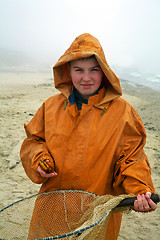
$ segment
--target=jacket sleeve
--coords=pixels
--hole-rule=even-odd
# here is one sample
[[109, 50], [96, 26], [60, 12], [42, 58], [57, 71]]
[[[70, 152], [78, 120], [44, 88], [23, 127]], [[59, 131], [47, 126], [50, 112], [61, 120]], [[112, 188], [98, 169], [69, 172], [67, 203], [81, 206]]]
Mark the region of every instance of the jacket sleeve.
[[143, 148], [145, 144], [146, 139], [146, 135], [144, 127], [142, 121], [139, 116], [133, 108], [131, 108], [131, 113], [130, 111], [128, 119], [124, 124], [122, 133], [117, 153], [117, 160], [115, 165], [114, 178], [113, 187], [116, 193], [124, 192], [127, 193], [132, 193], [136, 195], [144, 193], [148, 191], [154, 193], [156, 193], [152, 182], [151, 175], [151, 169], [147, 157], [144, 152]]
[[44, 103], [39, 110], [37, 112], [29, 123], [24, 125], [27, 136], [22, 145], [20, 153], [21, 161], [27, 175], [33, 182], [37, 183], [41, 183], [46, 182], [48, 178], [43, 177], [37, 172], [37, 168], [41, 159], [44, 160], [48, 159], [53, 162], [53, 159], [47, 147], [47, 145], [45, 141], [45, 130], [44, 132], [45, 126], [45, 119], [44, 115], [45, 109]]

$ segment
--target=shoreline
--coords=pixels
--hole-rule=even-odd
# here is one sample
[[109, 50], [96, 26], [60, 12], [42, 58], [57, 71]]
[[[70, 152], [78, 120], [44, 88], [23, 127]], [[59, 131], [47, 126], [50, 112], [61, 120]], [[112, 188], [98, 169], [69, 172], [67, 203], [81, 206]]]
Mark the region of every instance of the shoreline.
[[[27, 73], [11, 74], [5, 75], [6, 79], [4, 79], [4, 74], [0, 74], [0, 84], [1, 88], [0, 93], [1, 104], [0, 117], [1, 130], [0, 139], [0, 155], [1, 159], [0, 164], [0, 209], [16, 201], [28, 196], [38, 193], [40, 186], [31, 182], [26, 175], [21, 164], [19, 154], [20, 147], [25, 137], [25, 133], [23, 127], [24, 123], [28, 122], [44, 101], [44, 100], [58, 92], [54, 87], [53, 78], [51, 73]], [[154, 90], [150, 88], [141, 85], [133, 84], [125, 80], [121, 80], [121, 84], [123, 92], [122, 98], [124, 98], [134, 107], [141, 117], [145, 127], [147, 135], [147, 140], [145, 148], [146, 155], [148, 156], [152, 170], [152, 177], [157, 194], [160, 193], [160, 187], [159, 183], [160, 175], [160, 164], [159, 160], [160, 152], [160, 143], [159, 139], [160, 133], [160, 100], [160, 92]], [[118, 240], [126, 239], [131, 240], [141, 239], [148, 240], [148, 235], [151, 240], [159, 240], [160, 209], [159, 205], [156, 211], [144, 215], [141, 213], [132, 212], [128, 215], [124, 213], [120, 234]]]

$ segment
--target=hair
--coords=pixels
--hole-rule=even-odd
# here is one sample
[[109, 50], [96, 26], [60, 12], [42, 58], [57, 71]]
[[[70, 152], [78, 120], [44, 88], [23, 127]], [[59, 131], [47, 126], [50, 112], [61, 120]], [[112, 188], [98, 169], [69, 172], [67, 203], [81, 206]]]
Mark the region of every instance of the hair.
[[70, 63], [73, 61], [81, 60], [84, 61], [82, 60], [95, 59], [97, 62], [95, 55], [91, 55], [91, 56], [78, 59], [73, 60], [68, 62], [70, 66]]
[[78, 59], [78, 60], [82, 60], [95, 59], [97, 62], [95, 55], [91, 55], [91, 56]]

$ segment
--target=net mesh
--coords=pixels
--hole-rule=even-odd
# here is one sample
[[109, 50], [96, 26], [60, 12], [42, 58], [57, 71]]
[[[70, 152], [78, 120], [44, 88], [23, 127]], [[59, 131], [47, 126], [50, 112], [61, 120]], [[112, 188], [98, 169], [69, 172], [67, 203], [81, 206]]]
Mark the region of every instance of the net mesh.
[[81, 191], [61, 190], [63, 191], [56, 191], [39, 194], [26, 198], [25, 198], [10, 205], [0, 211], [0, 239], [16, 240], [29, 239], [56, 239], [60, 238], [69, 239], [99, 239], [101, 240], [105, 238], [105, 235], [107, 223], [111, 210], [115, 208], [124, 198], [128, 197], [128, 195], [122, 195], [115, 197], [109, 195], [99, 196], [92, 193]]

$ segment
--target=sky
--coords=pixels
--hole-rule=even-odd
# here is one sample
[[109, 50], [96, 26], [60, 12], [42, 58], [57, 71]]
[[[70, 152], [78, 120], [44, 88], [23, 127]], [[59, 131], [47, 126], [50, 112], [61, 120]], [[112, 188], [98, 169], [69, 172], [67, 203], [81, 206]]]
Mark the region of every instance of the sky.
[[44, 62], [51, 66], [55, 64], [58, 59], [70, 45], [77, 36], [83, 33], [87, 32], [98, 38], [104, 50], [109, 65], [115, 65], [126, 68], [135, 67], [141, 71], [155, 72], [160, 73], [160, 1], [158, 0], [76, 0], [0, 0], [0, 50], [14, 51], [36, 61]]

